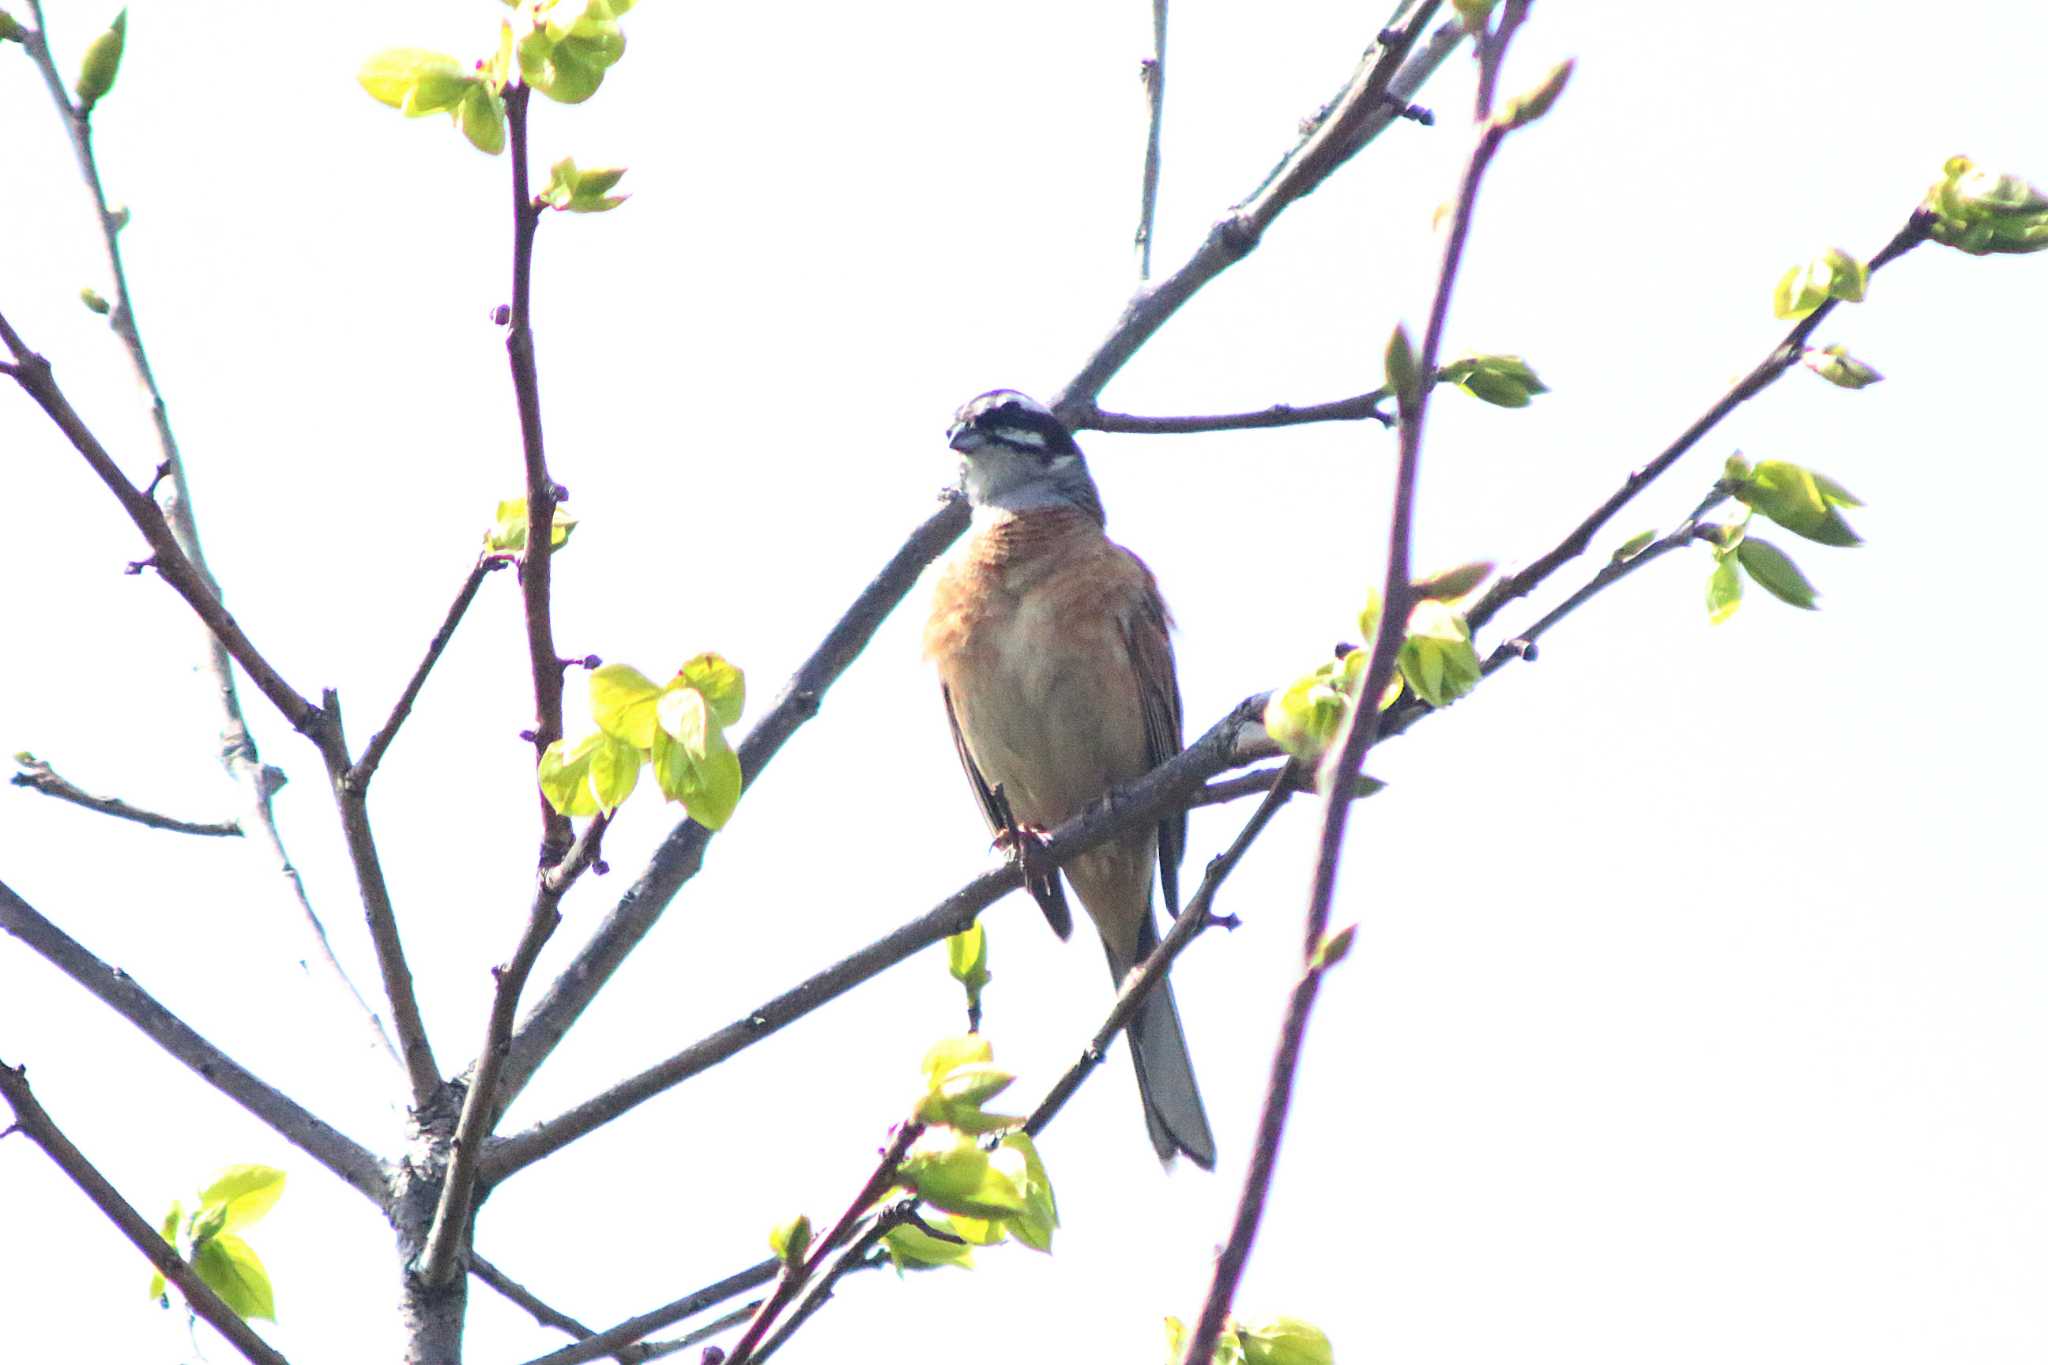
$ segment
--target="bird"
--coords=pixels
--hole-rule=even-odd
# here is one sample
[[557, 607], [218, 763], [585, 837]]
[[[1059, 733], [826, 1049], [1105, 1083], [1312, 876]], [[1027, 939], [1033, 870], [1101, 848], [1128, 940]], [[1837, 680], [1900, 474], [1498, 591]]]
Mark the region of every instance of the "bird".
[[[1052, 827], [1177, 754], [1182, 747], [1182, 707], [1169, 633], [1171, 619], [1153, 574], [1135, 554], [1108, 539], [1100, 496], [1074, 437], [1050, 409], [1021, 392], [998, 388], [966, 402], [948, 431], [948, 445], [962, 456], [962, 486], [973, 510], [974, 534], [938, 579], [924, 638], [925, 656], [935, 664], [956, 750], [990, 827], [999, 836]], [[1178, 915], [1178, 873], [1185, 846], [1186, 816], [1180, 813], [1116, 838], [1068, 861], [1063, 872], [1099, 932], [1113, 979], [1119, 983], [1159, 942], [1152, 907], [1154, 861], [1169, 915]], [[1127, 1030], [1149, 1136], [1163, 1164], [1182, 1154], [1202, 1169], [1213, 1169], [1216, 1153], [1170, 984], [1163, 980], [1149, 995]], [[1058, 936], [1066, 939], [1072, 924], [1055, 869], [1035, 871], [1026, 857], [1027, 883]]]

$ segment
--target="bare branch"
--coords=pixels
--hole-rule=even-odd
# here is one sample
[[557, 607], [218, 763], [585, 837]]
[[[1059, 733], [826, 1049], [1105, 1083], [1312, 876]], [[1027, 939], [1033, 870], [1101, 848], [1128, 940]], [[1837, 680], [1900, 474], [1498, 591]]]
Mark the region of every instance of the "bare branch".
[[590, 822], [563, 862], [543, 871], [528, 921], [510, 963], [493, 971], [496, 982], [486, 1033], [453, 1138], [452, 1153], [419, 1264], [419, 1277], [429, 1287], [444, 1285], [460, 1273], [459, 1259], [471, 1226], [476, 1180], [485, 1142], [498, 1110], [495, 1103], [498, 1074], [510, 1045], [516, 1004], [540, 952], [560, 923], [559, 902], [579, 874], [597, 858], [609, 817], [601, 814]]
[[1168, 0], [1152, 0], [1153, 36], [1153, 54], [1140, 68], [1148, 105], [1148, 132], [1142, 177], [1140, 219], [1135, 240], [1139, 255], [1139, 277], [1141, 281], [1150, 279], [1157, 198], [1161, 167], [1161, 147], [1165, 91]]
[[347, 772], [346, 782], [358, 791], [366, 788], [401, 726], [408, 716], [430, 672], [437, 662], [478, 591], [485, 575], [503, 567], [507, 560], [486, 554], [479, 559], [464, 581], [441, 626], [430, 641], [427, 651], [402, 692], [385, 724], [370, 740], [361, 757]]
[[1369, 393], [1327, 403], [1299, 407], [1281, 403], [1257, 411], [1203, 416], [1145, 416], [1108, 412], [1089, 404], [1075, 412], [1075, 428], [1120, 433], [1151, 434], [1182, 434], [1218, 431], [1267, 428], [1323, 422], [1371, 419], [1391, 428], [1396, 418], [1379, 407], [1391, 394], [1384, 388]]
[[527, 1362], [527, 1365], [575, 1365], [603, 1357], [642, 1339], [650, 1333], [694, 1315], [725, 1300], [771, 1282], [779, 1272], [781, 1262], [771, 1257], [731, 1276], [649, 1312], [624, 1321], [573, 1345]]
[[20, 770], [11, 776], [12, 784], [104, 814], [153, 828], [188, 834], [219, 837], [242, 837], [243, 830], [237, 821], [193, 822], [137, 807], [118, 798], [93, 796], [60, 775], [46, 762], [26, 753], [14, 756]]
[[176, 1285], [194, 1312], [218, 1330], [246, 1359], [259, 1365], [287, 1365], [286, 1359], [267, 1344], [198, 1275], [69, 1140], [32, 1095], [24, 1068], [10, 1067], [0, 1061], [0, 1098], [6, 1098], [15, 1116], [14, 1129], [36, 1143], [169, 1282]]
[[1187, 262], [1166, 279], [1140, 288], [1125, 307], [1115, 326], [1076, 376], [1055, 397], [1052, 406], [1071, 429], [1078, 426], [1106, 384], [1174, 313], [1208, 282], [1251, 252], [1265, 231], [1289, 205], [1309, 193], [1395, 119], [1407, 100], [1465, 37], [1461, 23], [1444, 24], [1405, 62], [1438, 6], [1437, 0], [1403, 0], [1393, 19], [1367, 51], [1353, 77], [1312, 128], [1254, 193], [1219, 219]]
[[374, 1155], [242, 1067], [174, 1016], [125, 973], [108, 966], [0, 883], [0, 927], [76, 981], [169, 1054], [381, 1208], [389, 1198], [383, 1167]]
[[1462, 177], [1421, 349], [1409, 362], [1407, 379], [1394, 374], [1400, 417], [1400, 453], [1389, 533], [1381, 619], [1368, 664], [1332, 759], [1325, 760], [1328, 788], [1303, 941], [1303, 970], [1292, 990], [1261, 1109], [1256, 1138], [1228, 1239], [1218, 1254], [1211, 1282], [1181, 1359], [1189, 1365], [1208, 1365], [1222, 1331], [1251, 1250], [1276, 1166], [1307, 1026], [1328, 963], [1324, 950], [1347, 817], [1357, 777], [1379, 733], [1381, 709], [1371, 701], [1383, 695], [1392, 677], [1414, 598], [1410, 554], [1421, 442], [1432, 384], [1419, 377], [1435, 375], [1452, 292], [1469, 234], [1480, 183], [1509, 128], [1491, 118], [1492, 94], [1505, 47], [1524, 17], [1529, 0], [1504, 0], [1492, 32], [1476, 35], [1481, 72], [1478, 138]]
[[[967, 927], [983, 909], [1021, 884], [1017, 862], [1009, 860], [975, 878], [930, 910], [666, 1060], [555, 1117], [492, 1145], [485, 1158], [484, 1179], [494, 1184], [662, 1092], [732, 1056], [931, 945]], [[1054, 831], [1044, 846], [1044, 856], [1056, 865], [1126, 830], [1139, 828], [1182, 806], [1216, 773], [1275, 754], [1260, 721], [1266, 697], [1261, 694], [1245, 700], [1182, 753], [1133, 784], [1117, 789]]]
[[[1760, 394], [1800, 361], [1809, 338], [1839, 302], [1831, 297], [1812, 313], [1797, 322], [1762, 362], [1735, 383], [1720, 399], [1657, 456], [1629, 474], [1621, 487], [1548, 552], [1514, 574], [1503, 577], [1489, 588], [1467, 617], [1475, 633], [1511, 601], [1527, 595], [1565, 564], [1585, 551], [1595, 534], [1645, 488], [1673, 466], [1711, 430], [1744, 403]], [[1926, 240], [1936, 218], [1928, 210], [1919, 209], [1869, 263], [1873, 274]]]
[[[500, 1107], [508, 1106], [622, 962], [657, 921], [677, 892], [698, 870], [713, 832], [687, 818], [676, 826], [611, 913], [519, 1025], [499, 1083]], [[917, 528], [835, 624], [738, 746], [744, 781], [751, 788], [792, 734], [818, 713], [826, 692], [857, 656], [922, 573], [966, 528], [970, 515], [963, 499], [949, 493], [942, 505]]]

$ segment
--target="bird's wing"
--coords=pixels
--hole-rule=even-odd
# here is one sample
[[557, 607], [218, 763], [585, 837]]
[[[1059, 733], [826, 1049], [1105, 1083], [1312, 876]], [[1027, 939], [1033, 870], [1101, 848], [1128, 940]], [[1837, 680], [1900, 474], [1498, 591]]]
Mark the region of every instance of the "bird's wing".
[[[1168, 617], [1162, 600], [1154, 587], [1145, 594], [1138, 608], [1124, 621], [1124, 632], [1137, 683], [1145, 737], [1145, 757], [1148, 772], [1179, 754], [1182, 748], [1182, 704], [1168, 631]], [[1183, 811], [1158, 823], [1158, 854], [1162, 893], [1170, 917], [1179, 915], [1178, 875], [1186, 843], [1186, 815]]]
[[[959, 758], [992, 832], [1000, 835], [1009, 831], [1014, 823], [1005, 801], [986, 780], [975, 761], [962, 731], [950, 689], [942, 682], [941, 690], [950, 729]], [[1063, 940], [1071, 936], [1072, 918], [1058, 869], [1049, 867], [1042, 875], [1032, 875], [1027, 864], [1026, 887], [1057, 936]]]

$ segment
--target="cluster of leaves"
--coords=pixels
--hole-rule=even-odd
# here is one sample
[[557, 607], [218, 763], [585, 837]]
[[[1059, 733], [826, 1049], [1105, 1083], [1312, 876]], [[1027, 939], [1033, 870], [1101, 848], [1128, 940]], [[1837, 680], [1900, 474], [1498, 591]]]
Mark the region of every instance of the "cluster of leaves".
[[[1392, 706], [1406, 690], [1431, 706], [1445, 706], [1470, 692], [1481, 680], [1481, 664], [1465, 617], [1455, 604], [1475, 591], [1493, 573], [1492, 563], [1473, 562], [1419, 581], [1412, 586], [1417, 598], [1407, 621], [1407, 632], [1397, 656], [1396, 675], [1378, 701], [1379, 710]], [[1369, 650], [1343, 646], [1336, 657], [1272, 695], [1263, 718], [1270, 737], [1288, 754], [1306, 762], [1318, 761], [1339, 735], [1368, 667]], [[1373, 641], [1379, 629], [1382, 606], [1377, 592], [1371, 594], [1359, 622], [1363, 640]]]
[[[238, 1232], [266, 1215], [282, 1195], [286, 1178], [283, 1170], [254, 1164], [233, 1166], [198, 1196], [198, 1205], [189, 1215], [175, 1201], [162, 1222], [160, 1235], [180, 1253], [203, 1282], [243, 1319], [276, 1320], [271, 1282], [263, 1264]], [[151, 1277], [149, 1296], [168, 1307], [167, 1282], [159, 1272]]]
[[2048, 247], [2048, 197], [2021, 178], [1980, 169], [1965, 156], [1955, 156], [1944, 165], [1943, 178], [1931, 187], [1923, 204], [1937, 219], [1929, 235], [1933, 241], [1973, 254], [2031, 253]]
[[598, 729], [571, 744], [566, 738], [550, 744], [539, 760], [539, 783], [545, 798], [565, 816], [590, 816], [616, 809], [635, 789], [642, 765], [651, 766], [665, 799], [683, 803], [690, 818], [710, 829], [723, 828], [737, 806], [743, 782], [739, 760], [725, 733], [742, 715], [745, 696], [743, 672], [718, 654], [706, 652], [686, 662], [666, 684], [658, 684], [630, 665], [610, 664], [594, 669], [588, 682], [592, 715]]
[[[522, 0], [512, 21], [501, 21], [498, 45], [491, 57], [466, 64], [451, 55], [415, 48], [391, 48], [375, 54], [362, 66], [357, 80], [373, 98], [414, 118], [445, 111], [474, 147], [494, 156], [504, 149], [506, 132], [503, 93], [516, 65], [520, 83], [562, 103], [581, 103], [596, 92], [608, 70], [622, 58], [626, 43], [618, 21], [635, 0]], [[613, 184], [623, 171], [612, 173]]]
[[[901, 1223], [884, 1235], [884, 1247], [899, 1270], [972, 1265], [972, 1248], [997, 1244], [1010, 1237], [1035, 1250], [1048, 1253], [1058, 1220], [1053, 1190], [1032, 1139], [1021, 1130], [1022, 1117], [991, 1113], [983, 1107], [1012, 1084], [1016, 1077], [993, 1066], [991, 1044], [978, 1034], [941, 1041], [924, 1057], [925, 1092], [917, 1104], [913, 1118], [925, 1127], [898, 1168], [899, 1185], [941, 1213], [918, 1224]], [[992, 1147], [984, 1145], [985, 1137], [1004, 1134]]]
[[1718, 625], [1734, 614], [1742, 599], [1743, 574], [1783, 602], [1809, 611], [1817, 607], [1817, 592], [1789, 556], [1777, 547], [1748, 533], [1752, 520], [1758, 514], [1801, 537], [1831, 547], [1852, 547], [1862, 542], [1843, 517], [1839, 509], [1863, 504], [1833, 479], [1787, 461], [1764, 461], [1752, 467], [1739, 453], [1727, 461], [1722, 485], [1750, 511], [1741, 521], [1717, 528], [1711, 540], [1715, 562], [1707, 593], [1709, 620]]
[[[1212, 1357], [1212, 1365], [1333, 1365], [1333, 1348], [1327, 1336], [1315, 1326], [1295, 1318], [1276, 1317], [1249, 1324], [1233, 1317], [1227, 1318]], [[1165, 1318], [1168, 1361], [1176, 1365], [1184, 1356], [1189, 1331], [1179, 1318]]]

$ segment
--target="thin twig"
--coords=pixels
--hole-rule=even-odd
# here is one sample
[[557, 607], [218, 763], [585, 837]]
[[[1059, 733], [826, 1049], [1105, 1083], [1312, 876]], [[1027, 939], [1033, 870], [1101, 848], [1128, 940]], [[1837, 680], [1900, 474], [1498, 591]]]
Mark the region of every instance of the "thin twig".
[[1168, 0], [1152, 0], [1153, 53], [1140, 69], [1148, 105], [1148, 129], [1141, 185], [1141, 212], [1135, 240], [1139, 255], [1139, 277], [1142, 282], [1150, 279], [1157, 199], [1161, 168], [1162, 125], [1165, 102], [1166, 50], [1168, 15]]
[[[659, 1308], [624, 1321], [575, 1344], [529, 1361], [525, 1365], [577, 1365], [614, 1353], [641, 1340], [650, 1333], [694, 1315], [714, 1305], [773, 1281], [781, 1270], [781, 1262], [771, 1257]], [[722, 1319], [713, 1329], [717, 1330], [728, 1324]], [[749, 1317], [759, 1305], [748, 1305]]]
[[559, 902], [577, 877], [598, 858], [609, 817], [601, 813], [589, 823], [561, 863], [543, 870], [526, 927], [509, 963], [494, 970], [495, 985], [484, 1045], [478, 1056], [453, 1139], [451, 1154], [431, 1226], [419, 1262], [419, 1277], [429, 1287], [444, 1285], [460, 1273], [460, 1259], [471, 1229], [477, 1176], [486, 1139], [497, 1114], [496, 1088], [499, 1071], [510, 1045], [518, 999], [540, 953], [560, 922]]
[[1142, 416], [1104, 411], [1092, 406], [1077, 417], [1077, 429], [1140, 434], [1181, 434], [1233, 430], [1258, 429], [1334, 421], [1373, 420], [1391, 428], [1397, 419], [1379, 406], [1391, 395], [1383, 388], [1362, 395], [1326, 403], [1302, 406], [1277, 403], [1263, 410], [1202, 416]]
[[169, 1282], [176, 1285], [193, 1311], [220, 1332], [245, 1358], [260, 1365], [287, 1365], [286, 1360], [247, 1325], [199, 1276], [69, 1140], [31, 1093], [24, 1068], [10, 1067], [0, 1061], [0, 1098], [6, 1098], [15, 1116], [13, 1128], [37, 1144]]
[[[1531, 592], [1565, 564], [1585, 551], [1596, 533], [1625, 506], [1695, 446], [1712, 429], [1744, 403], [1760, 394], [1801, 360], [1809, 338], [1839, 303], [1831, 297], [1812, 313], [1797, 322], [1771, 352], [1656, 457], [1630, 473], [1620, 488], [1547, 552], [1521, 570], [1495, 581], [1466, 617], [1475, 632], [1489, 622], [1506, 604]], [[1868, 264], [1873, 274], [1925, 241], [1936, 220], [1931, 211], [1918, 209]]]
[[1142, 286], [1127, 303], [1112, 330], [1081, 369], [1055, 396], [1052, 406], [1070, 429], [1084, 428], [1102, 388], [1175, 313], [1207, 283], [1250, 253], [1276, 218], [1291, 204], [1311, 192], [1398, 116], [1398, 110], [1465, 37], [1461, 23], [1443, 25], [1408, 59], [1438, 6], [1437, 0], [1404, 0], [1323, 116], [1249, 197], [1220, 217], [1188, 260], [1168, 278]]
[[59, 774], [47, 763], [28, 754], [17, 754], [14, 759], [21, 770], [10, 776], [12, 784], [107, 815], [157, 829], [200, 836], [242, 837], [243, 830], [238, 821], [188, 821], [135, 806], [118, 798], [93, 796]]
[[597, 1335], [593, 1329], [547, 1303], [479, 1254], [472, 1251], [468, 1259], [469, 1273], [530, 1314], [538, 1323], [567, 1333], [581, 1341]]
[[1206, 929], [1218, 921], [1212, 913], [1214, 899], [1221, 886], [1280, 807], [1298, 790], [1296, 766], [1290, 762], [1266, 773], [1265, 797], [1226, 850], [1210, 860], [1199, 888], [1153, 952], [1124, 979], [1112, 1009], [1076, 1062], [1061, 1076], [1024, 1123], [1023, 1130], [1034, 1137], [1040, 1134], [1105, 1057], [1108, 1048], [1136, 1015], [1148, 994], [1165, 978], [1173, 961]]
[[725, 1357], [726, 1365], [745, 1365], [781, 1312], [789, 1306], [828, 1257], [850, 1240], [854, 1228], [881, 1196], [897, 1183], [898, 1171], [907, 1153], [926, 1128], [923, 1122], [909, 1121], [901, 1124], [865, 1182], [830, 1230], [810, 1247], [804, 1257], [785, 1264], [772, 1293], [750, 1323], [746, 1331]]
[[464, 581], [442, 624], [430, 641], [426, 653], [404, 688], [384, 726], [371, 738], [361, 757], [348, 771], [347, 782], [354, 788], [365, 789], [415, 702], [429, 674], [445, 649], [478, 591], [484, 576], [504, 566], [505, 559], [488, 554], [479, 558]]
[[[636, 945], [650, 931], [677, 892], [698, 870], [714, 832], [687, 818], [677, 824], [621, 900], [521, 1022], [499, 1083], [500, 1106], [508, 1106]], [[951, 494], [911, 535], [829, 631], [737, 747], [745, 786], [751, 790], [785, 742], [819, 712], [824, 696], [930, 564], [966, 529], [970, 516], [964, 499]]]
[[924, 1224], [915, 1211], [915, 1201], [906, 1200], [877, 1216], [861, 1234], [814, 1283], [798, 1304], [752, 1356], [756, 1364], [768, 1360], [832, 1298], [839, 1284], [847, 1275], [891, 1264], [888, 1254], [874, 1250], [893, 1227], [911, 1223]]
[[260, 1079], [208, 1042], [153, 998], [126, 973], [108, 966], [31, 907], [4, 884], [0, 884], [0, 926], [131, 1023], [168, 1054], [383, 1209], [389, 1194], [383, 1167], [374, 1155]]
[[[1400, 454], [1389, 534], [1381, 619], [1365, 673], [1332, 759], [1325, 760], [1328, 788], [1303, 941], [1303, 969], [1291, 993], [1260, 1113], [1256, 1138], [1228, 1239], [1218, 1255], [1211, 1282], [1182, 1357], [1188, 1365], [1207, 1365], [1215, 1349], [1251, 1251], [1276, 1166], [1307, 1026], [1328, 962], [1324, 952], [1337, 873], [1355, 780], [1377, 737], [1381, 710], [1374, 703], [1390, 682], [1412, 604], [1410, 553], [1422, 434], [1432, 384], [1415, 382], [1398, 387]], [[1480, 183], [1508, 128], [1491, 117], [1491, 97], [1504, 49], [1526, 13], [1528, 0], [1504, 0], [1492, 33], [1477, 35], [1481, 96], [1478, 137], [1461, 179], [1421, 349], [1412, 362], [1414, 376], [1435, 375], [1452, 292], [1466, 246]]]
[[[935, 907], [671, 1057], [556, 1116], [491, 1145], [484, 1162], [484, 1179], [493, 1185], [666, 1090], [743, 1051], [864, 982], [970, 925], [981, 911], [1022, 884], [1017, 861], [1006, 859], [939, 902]], [[1182, 753], [1133, 784], [1117, 789], [1053, 831], [1044, 844], [1043, 857], [1056, 866], [1124, 831], [1144, 826], [1183, 806], [1211, 775], [1276, 753], [1259, 720], [1267, 697], [1261, 694], [1245, 700]]]
[[[527, 638], [536, 709], [532, 740], [537, 757], [562, 736], [563, 668], [554, 643], [551, 610], [552, 527], [555, 508], [563, 493], [551, 476], [546, 463], [531, 307], [531, 280], [534, 243], [541, 211], [529, 187], [528, 111], [531, 89], [522, 82], [509, 85], [503, 95], [509, 132], [513, 207], [512, 287], [506, 342], [519, 418], [525, 476], [528, 524], [520, 570]], [[569, 820], [555, 809], [535, 787], [542, 822], [541, 867], [552, 866], [566, 855], [574, 837]]]

